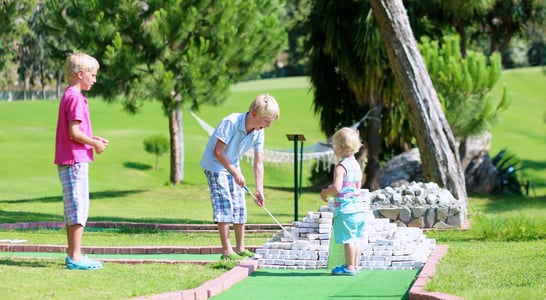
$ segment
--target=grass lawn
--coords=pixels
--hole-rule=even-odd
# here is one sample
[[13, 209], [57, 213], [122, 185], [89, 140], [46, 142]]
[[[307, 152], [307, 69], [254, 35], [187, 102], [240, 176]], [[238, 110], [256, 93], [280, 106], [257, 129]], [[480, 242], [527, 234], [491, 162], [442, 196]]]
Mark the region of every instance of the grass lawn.
[[[470, 218], [474, 227], [468, 232], [431, 232], [426, 234], [451, 247], [438, 270], [438, 274], [427, 289], [453, 293], [468, 299], [525, 299], [544, 298], [546, 281], [544, 219], [546, 192], [546, 160], [545, 143], [546, 126], [542, 120], [545, 110], [546, 88], [543, 75], [538, 68], [504, 71], [501, 80], [513, 94], [512, 106], [501, 115], [501, 121], [493, 130], [492, 154], [506, 147], [523, 160], [524, 177], [535, 184], [534, 197], [472, 196], [469, 200]], [[168, 134], [168, 122], [157, 103], [145, 102], [140, 113], [132, 116], [123, 112], [119, 105], [91, 99], [90, 104], [94, 133], [110, 140], [109, 148], [90, 166], [91, 200], [90, 221], [118, 221], [166, 223], [211, 223], [211, 210], [206, 182], [198, 163], [208, 136], [187, 111], [184, 115], [185, 167], [184, 182], [176, 186], [168, 185], [169, 171], [168, 155], [160, 157], [160, 171], [154, 171], [155, 157], [145, 151], [141, 141], [153, 134]], [[63, 221], [60, 186], [53, 160], [54, 140], [58, 101], [35, 101], [31, 102], [0, 102], [0, 223], [47, 221]], [[6, 298], [42, 298], [119, 299], [164, 291], [186, 289], [186, 281], [196, 286], [224, 271], [209, 266], [200, 271], [205, 277], [198, 276], [181, 266], [152, 265], [135, 271], [133, 266], [109, 264], [102, 274], [90, 272], [73, 277], [59, 262], [0, 259], [0, 273], [10, 279], [0, 281], [0, 289]], [[304, 133], [307, 139], [306, 145], [325, 140], [312, 109], [307, 79], [303, 77], [246, 82], [234, 86], [229, 100], [217, 107], [203, 106], [197, 115], [213, 126], [226, 114], [236, 111], [246, 111], [250, 102], [257, 94], [268, 92], [277, 98], [281, 107], [281, 119], [273, 124], [266, 132], [266, 147], [272, 149], [291, 149], [293, 145], [285, 136], [290, 133]], [[84, 245], [188, 245], [219, 245], [215, 235], [186, 236], [172, 233], [149, 232], [89, 231], [84, 236]], [[266, 183], [267, 208], [283, 223], [294, 221], [293, 184], [293, 167], [289, 165], [268, 165], [266, 169]], [[0, 238], [21, 239], [43, 243], [64, 244], [64, 231], [12, 231], [0, 230]], [[321, 204], [318, 194], [305, 190], [299, 201], [299, 219], [309, 211], [315, 211]], [[274, 223], [261, 208], [249, 205], [248, 223]], [[253, 182], [251, 166], [245, 162], [242, 167], [251, 187]], [[247, 244], [263, 243], [268, 236], [247, 237]], [[309, 176], [311, 164], [304, 164], [304, 179]], [[81, 290], [65, 286], [70, 281]], [[506, 283], [502, 288], [495, 282]]]
[[546, 93], [546, 76], [542, 69], [536, 68], [526, 68], [504, 71], [492, 94], [499, 98], [504, 85], [512, 96], [512, 102], [508, 110], [501, 113], [501, 117], [498, 124], [491, 129], [492, 137], [491, 156], [496, 155], [500, 149], [506, 149], [516, 155], [522, 162], [523, 179], [531, 181], [534, 187], [530, 194], [534, 196], [542, 196], [546, 195]]
[[139, 264], [135, 265], [107, 263], [101, 271], [77, 272], [65, 269], [63, 260], [27, 260], [0, 258], [0, 273], [4, 275], [0, 285], [3, 299], [124, 299], [147, 295], [151, 295], [169, 291], [184, 290], [198, 287], [204, 282], [217, 277], [227, 270], [209, 265], [205, 266], [185, 264]]

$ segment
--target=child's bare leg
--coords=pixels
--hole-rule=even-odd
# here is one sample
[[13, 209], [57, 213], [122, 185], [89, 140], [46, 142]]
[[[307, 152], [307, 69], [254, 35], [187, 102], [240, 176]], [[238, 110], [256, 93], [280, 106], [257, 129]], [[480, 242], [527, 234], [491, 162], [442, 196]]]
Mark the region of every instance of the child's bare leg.
[[359, 265], [360, 251], [360, 247], [358, 243], [359, 242], [357, 242], [353, 244], [354, 246], [354, 262], [355, 270], [357, 270], [359, 269]]
[[346, 265], [345, 263], [346, 269], [347, 269], [351, 271], [356, 271], [355, 258], [356, 251], [355, 246], [355, 244], [351, 243], [348, 243], [344, 244], [345, 255]]
[[222, 255], [227, 256], [232, 255], [233, 251], [230, 240], [230, 223], [225, 223], [219, 222], [217, 225], [222, 247]]
[[236, 249], [235, 247], [236, 252], [240, 253], [244, 251], [245, 250], [245, 246], [244, 233], [245, 224], [234, 224], [234, 229], [236, 241]]
[[67, 234], [67, 241], [68, 245], [67, 254], [72, 260], [78, 261], [82, 259], [81, 245], [84, 229], [83, 225], [79, 224], [74, 225], [66, 226]]

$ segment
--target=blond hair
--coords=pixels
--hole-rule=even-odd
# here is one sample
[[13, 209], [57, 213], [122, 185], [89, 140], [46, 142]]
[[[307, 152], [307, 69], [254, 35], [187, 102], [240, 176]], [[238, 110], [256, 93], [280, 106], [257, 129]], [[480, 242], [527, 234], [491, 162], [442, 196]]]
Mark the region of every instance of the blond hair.
[[361, 141], [358, 130], [351, 128], [347, 127], [343, 127], [336, 132], [333, 136], [332, 139], [334, 147], [338, 147], [342, 156], [348, 156], [353, 155], [359, 151], [362, 146]]
[[99, 64], [97, 60], [93, 57], [87, 54], [80, 52], [75, 52], [70, 54], [65, 61], [64, 68], [66, 80], [71, 84], [74, 83], [77, 77], [77, 73], [80, 71], [90, 72], [99, 70]]
[[263, 94], [256, 97], [253, 101], [250, 106], [249, 111], [255, 111], [259, 116], [263, 116], [273, 118], [273, 120], [279, 119], [280, 115], [280, 110], [279, 106], [277, 102], [273, 96], [267, 94]]

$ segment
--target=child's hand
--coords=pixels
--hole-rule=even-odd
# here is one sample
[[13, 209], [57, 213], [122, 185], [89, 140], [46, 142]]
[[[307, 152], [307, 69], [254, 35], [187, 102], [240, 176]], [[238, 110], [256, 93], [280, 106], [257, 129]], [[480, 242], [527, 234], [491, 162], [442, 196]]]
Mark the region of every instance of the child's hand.
[[101, 141], [104, 145], [108, 145], [109, 143], [110, 142], [106, 139], [101, 137], [95, 136], [93, 136], [93, 139]]
[[254, 199], [257, 206], [262, 207], [264, 206], [265, 201], [264, 197], [265, 198], [261, 193], [257, 192], [256, 191], [255, 199]]
[[322, 189], [321, 193], [320, 194], [322, 200], [326, 202], [328, 201], [327, 197], [328, 199], [327, 189]]
[[97, 154], [101, 154], [105, 149], [109, 142], [109, 141], [103, 138], [95, 136], [91, 137], [95, 140], [101, 142], [99, 143], [95, 143], [97, 144], [93, 146]]

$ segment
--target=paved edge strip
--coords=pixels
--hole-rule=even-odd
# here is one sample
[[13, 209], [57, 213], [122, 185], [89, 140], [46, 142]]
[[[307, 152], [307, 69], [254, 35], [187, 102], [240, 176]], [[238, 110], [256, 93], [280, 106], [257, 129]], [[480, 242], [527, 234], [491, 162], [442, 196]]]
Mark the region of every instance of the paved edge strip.
[[[136, 254], [221, 254], [221, 246], [82, 246], [82, 250], [85, 254], [108, 255], [123, 254], [127, 255]], [[0, 243], [0, 252], [39, 252], [62, 253], [66, 253], [67, 246], [63, 245], [28, 244], [8, 244]], [[244, 247], [250, 251], [254, 251], [261, 246], [252, 245]]]
[[188, 290], [167, 292], [153, 295], [137, 297], [131, 299], [133, 300], [205, 300], [217, 295], [227, 290], [237, 283], [245, 279], [258, 268], [258, 261], [254, 260], [243, 260], [236, 266], [229, 271], [216, 278], [206, 282], [197, 288]]
[[410, 289], [409, 296], [409, 300], [460, 300], [464, 299], [458, 296], [445, 293], [435, 292], [426, 292], [424, 289], [427, 283], [431, 280], [434, 275], [439, 261], [447, 254], [448, 250], [448, 245], [436, 245], [434, 249], [428, 258], [425, 264]]

